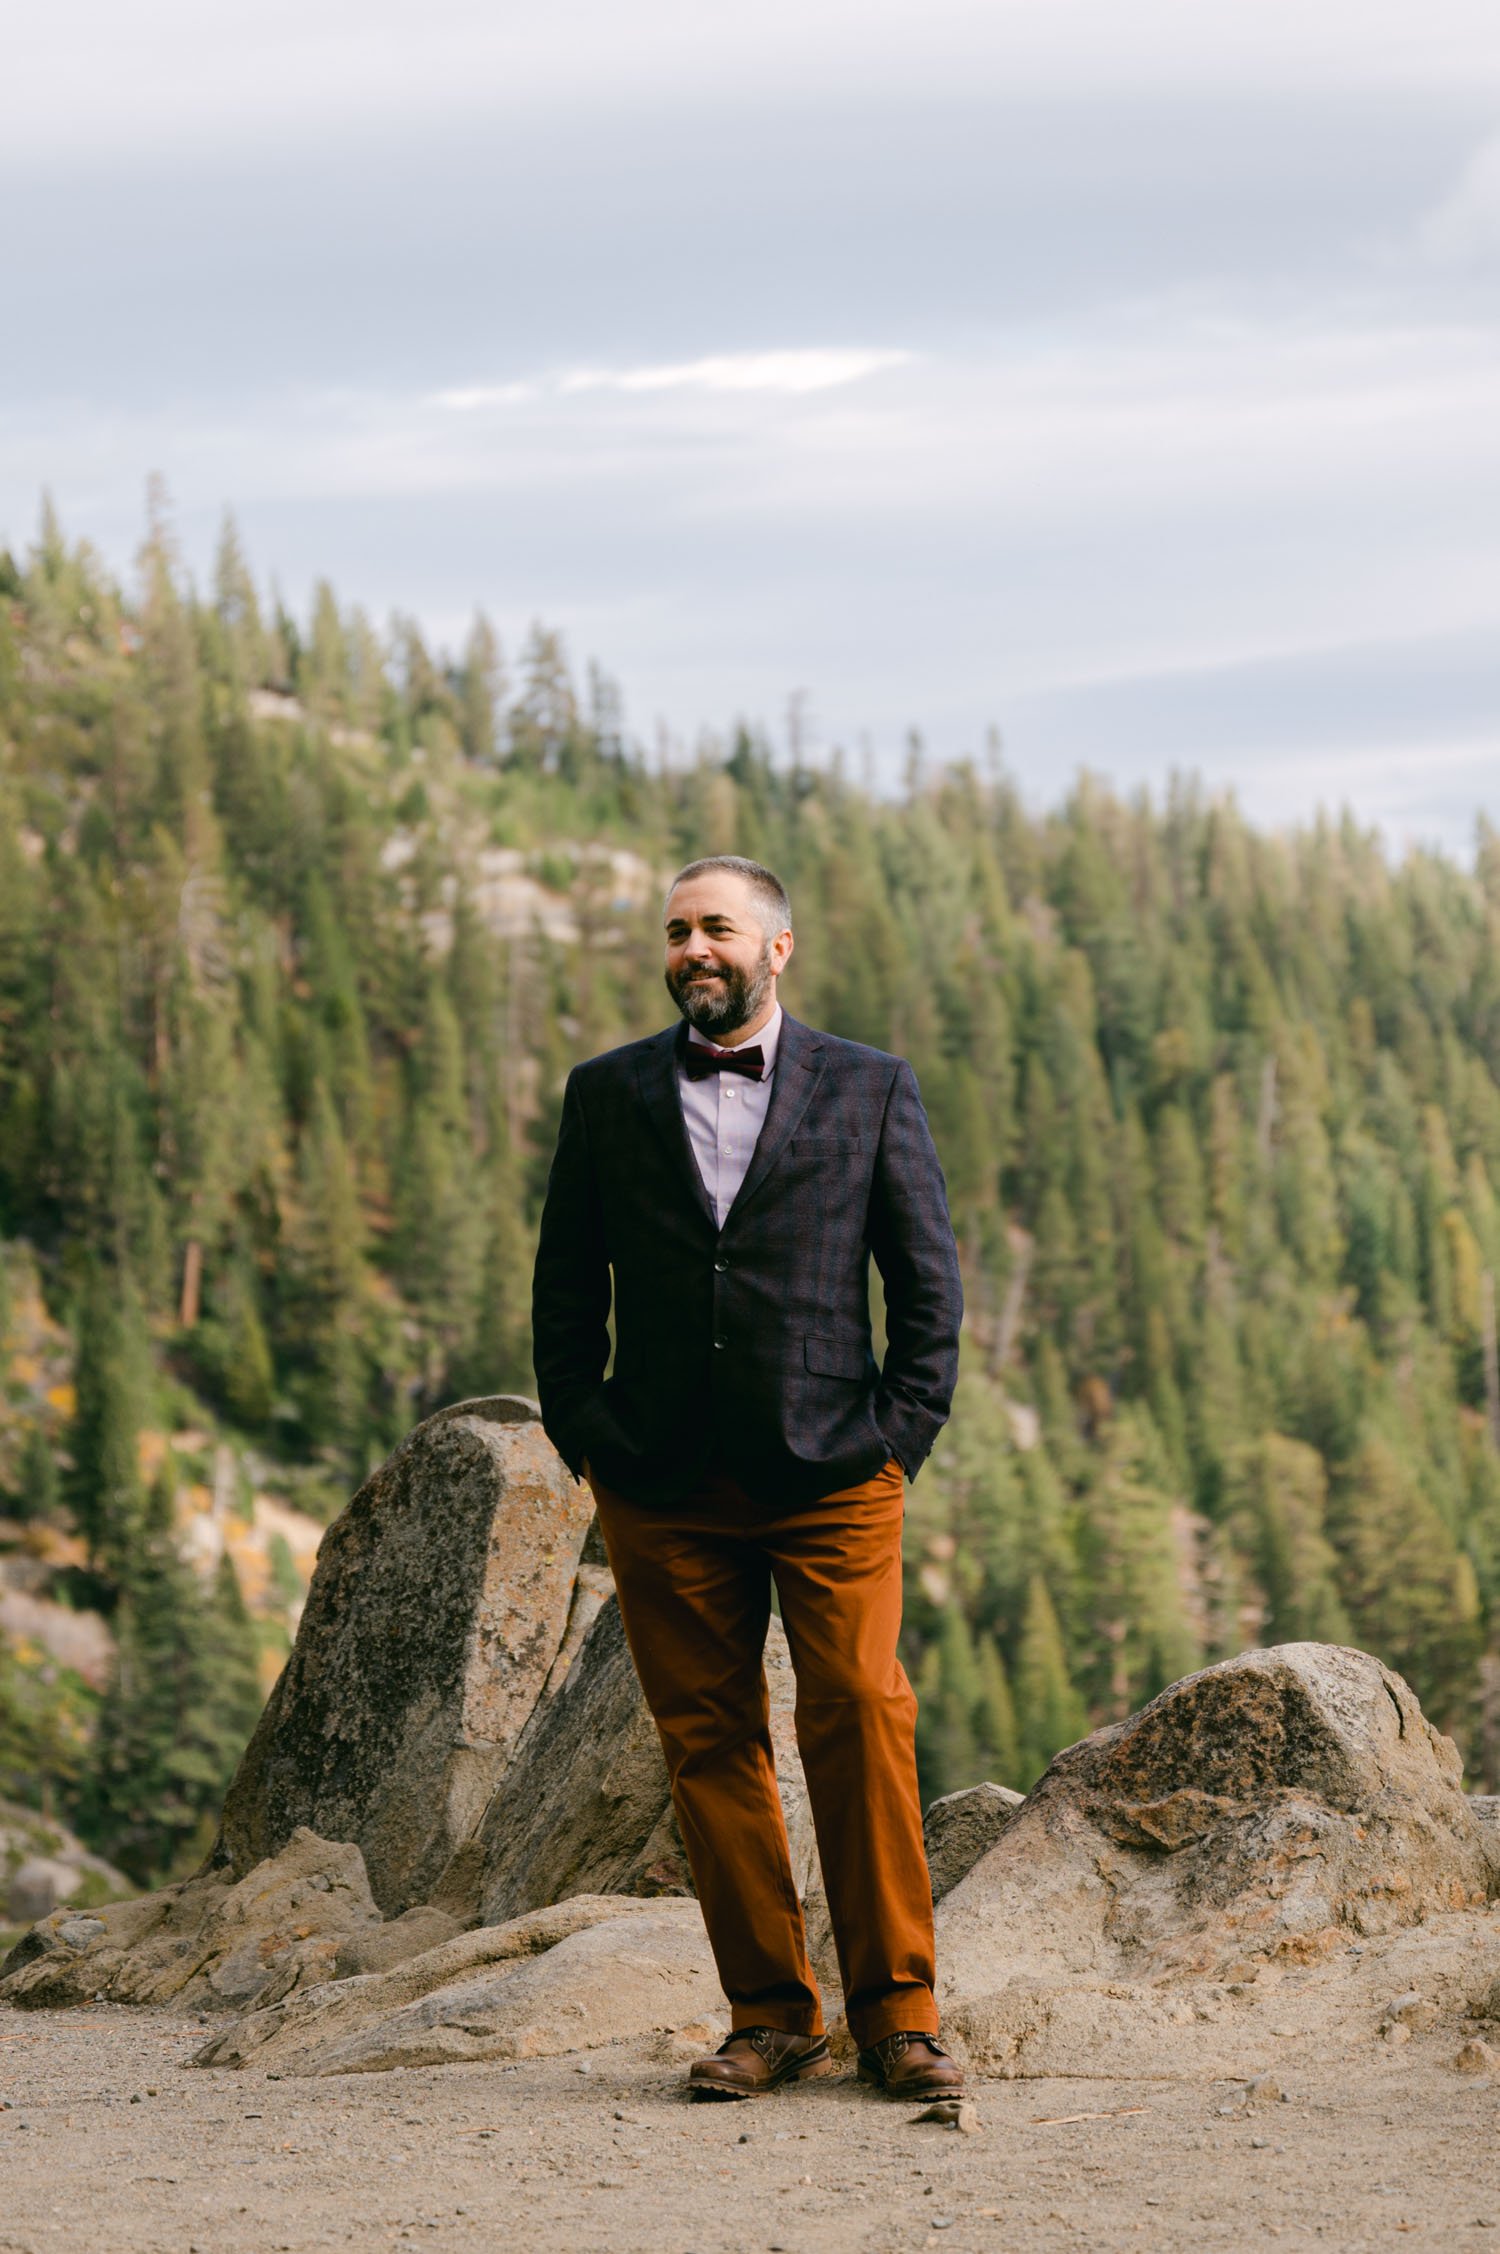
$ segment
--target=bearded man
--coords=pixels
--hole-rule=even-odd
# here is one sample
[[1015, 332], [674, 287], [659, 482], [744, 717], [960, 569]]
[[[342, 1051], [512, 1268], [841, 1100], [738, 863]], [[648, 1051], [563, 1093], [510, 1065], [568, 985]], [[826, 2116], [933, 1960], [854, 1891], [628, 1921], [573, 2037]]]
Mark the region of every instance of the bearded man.
[[[948, 1414], [957, 1370], [962, 1291], [943, 1178], [911, 1068], [902, 1059], [807, 1028], [781, 1010], [776, 988], [795, 946], [785, 887], [759, 863], [722, 855], [684, 867], [665, 901], [665, 983], [685, 1022], [580, 1064], [568, 1077], [533, 1279], [535, 1362], [545, 1428], [565, 1461], [593, 1490], [632, 1654], [665, 1751], [676, 1813], [733, 2023], [727, 2043], [689, 2070], [695, 2094], [741, 2098], [832, 2070], [774, 1774], [762, 1656], [774, 1582], [797, 1683], [796, 1722], [860, 2079], [901, 2098], [959, 2091], [960, 2070], [937, 2040], [932, 1909], [914, 1759], [915, 1700], [898, 1659], [904, 1478], [915, 1478]], [[884, 1363], [872, 1354], [868, 1270], [872, 1254], [885, 1288]], [[612, 1291], [616, 1362], [607, 1373]]]

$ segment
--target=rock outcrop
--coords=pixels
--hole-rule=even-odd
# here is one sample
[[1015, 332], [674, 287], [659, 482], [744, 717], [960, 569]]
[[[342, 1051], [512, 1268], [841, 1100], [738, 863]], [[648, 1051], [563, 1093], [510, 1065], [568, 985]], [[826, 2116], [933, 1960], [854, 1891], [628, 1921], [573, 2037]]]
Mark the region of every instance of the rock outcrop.
[[263, 1861], [238, 1881], [225, 1870], [207, 1872], [153, 1894], [85, 1913], [63, 1908], [31, 1929], [4, 1962], [3, 2000], [36, 2008], [100, 2000], [241, 2011], [333, 1977], [337, 1955], [353, 1936], [382, 1930], [358, 1847], [299, 1829], [278, 1857]]
[[280, 1851], [298, 1827], [360, 1846], [374, 1900], [388, 1917], [429, 1900], [451, 1858], [472, 1834], [512, 1755], [567, 1637], [593, 1504], [548, 1444], [533, 1404], [516, 1396], [460, 1403], [423, 1422], [369, 1479], [324, 1538], [296, 1641], [227, 1797], [215, 1860], [239, 1875]]
[[[1036, 2059], [1096, 2055], [1116, 2021], [1149, 2049], [1151, 2021], [1185, 2010], [1163, 1990], [1254, 1982], [1263, 1969], [1310, 1968], [1442, 1913], [1481, 1909], [1500, 1889], [1500, 1842], [1461, 1792], [1457, 1749], [1427, 1723], [1410, 1688], [1377, 1660], [1357, 1650], [1306, 1644], [1245, 1653], [1178, 1682], [1129, 1721], [1099, 1731], [1059, 1756], [994, 1844], [944, 1900], [937, 1916], [945, 2007], [975, 2057], [1003, 2071], [1039, 2071]], [[1079, 2034], [1075, 2048], [1059, 2039], [1064, 2026]]]
[[923, 1822], [924, 1846], [935, 1903], [943, 1899], [994, 1844], [1025, 1797], [1019, 1792], [989, 1781], [936, 1799], [926, 1809]]
[[196, 2059], [201, 2065], [254, 2065], [290, 2073], [321, 2075], [489, 2059], [535, 2058], [597, 2047], [623, 2038], [700, 2026], [704, 2040], [719, 2038], [713, 2019], [724, 2005], [696, 1901], [647, 1901], [618, 1896], [578, 1896], [496, 1926], [466, 1933], [390, 1971], [323, 1987], [251, 2014], [209, 2040]]

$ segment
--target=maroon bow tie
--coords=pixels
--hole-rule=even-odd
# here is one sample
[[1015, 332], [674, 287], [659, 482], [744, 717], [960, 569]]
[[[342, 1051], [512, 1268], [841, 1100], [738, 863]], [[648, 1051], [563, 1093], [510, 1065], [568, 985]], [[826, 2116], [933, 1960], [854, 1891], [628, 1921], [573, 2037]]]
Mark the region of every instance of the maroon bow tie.
[[684, 1052], [685, 1068], [690, 1079], [701, 1080], [721, 1071], [736, 1072], [757, 1080], [763, 1079], [763, 1052], [759, 1046], [739, 1048], [722, 1051], [710, 1049], [694, 1043], [687, 1043]]

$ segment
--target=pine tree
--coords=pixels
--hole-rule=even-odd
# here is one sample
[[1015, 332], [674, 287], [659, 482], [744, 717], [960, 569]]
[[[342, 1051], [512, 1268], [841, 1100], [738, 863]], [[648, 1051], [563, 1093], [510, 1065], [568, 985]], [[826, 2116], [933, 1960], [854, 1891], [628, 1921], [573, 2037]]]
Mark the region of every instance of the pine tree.
[[979, 1690], [975, 1716], [976, 1747], [979, 1765], [988, 1780], [1009, 1785], [1021, 1771], [1022, 1761], [1018, 1720], [1010, 1683], [998, 1645], [993, 1637], [984, 1633], [977, 1640], [977, 1663]]
[[1057, 1615], [1044, 1579], [1036, 1574], [1029, 1589], [1016, 1660], [1014, 1690], [1020, 1745], [1019, 1785], [1026, 1789], [1042, 1774], [1056, 1752], [1077, 1741], [1087, 1730], [1087, 1716], [1069, 1675], [1067, 1657]]
[[972, 1635], [960, 1610], [950, 1606], [944, 1613], [937, 1641], [930, 1647], [919, 1680], [917, 1744], [919, 1783], [925, 1801], [979, 1782], [979, 1754], [975, 1733], [975, 1720], [981, 1694], [981, 1680], [975, 1657]]
[[129, 1280], [95, 1261], [87, 1275], [80, 1307], [75, 1381], [76, 1407], [68, 1444], [73, 1466], [69, 1482], [69, 1499], [93, 1559], [117, 1579], [125, 1572], [140, 1526], [143, 1501], [138, 1454], [138, 1435], [146, 1419], [146, 1390], [139, 1306]]
[[1329, 1530], [1341, 1560], [1341, 1588], [1359, 1643], [1408, 1677], [1440, 1727], [1458, 1717], [1481, 1643], [1478, 1595], [1472, 1563], [1457, 1547], [1411, 1471], [1385, 1439], [1371, 1435], [1335, 1481], [1330, 1495]]
[[505, 692], [505, 676], [499, 640], [484, 612], [476, 612], [467, 640], [459, 680], [460, 732], [466, 757], [477, 765], [492, 766], [497, 758], [499, 715]]
[[35, 1523], [45, 1522], [55, 1516], [60, 1498], [61, 1486], [55, 1452], [40, 1423], [33, 1423], [28, 1428], [21, 1456], [17, 1502], [22, 1519]]
[[326, 1085], [318, 1081], [299, 1150], [297, 1195], [284, 1242], [283, 1336], [311, 1435], [353, 1453], [359, 1438], [365, 1382], [361, 1344], [365, 1281], [363, 1265], [365, 1233], [349, 1154]]
[[267, 670], [266, 640], [257, 593], [233, 518], [226, 514], [221, 530], [214, 571], [215, 612], [224, 638], [224, 675], [229, 686], [240, 694], [264, 681]]
[[117, 1610], [117, 1667], [102, 1710], [92, 1761], [81, 1791], [80, 1824], [87, 1838], [144, 1887], [165, 1880], [202, 1853], [218, 1805], [261, 1705], [253, 1631], [228, 1558], [222, 1560], [212, 1594], [205, 1598], [178, 1552], [173, 1524], [174, 1470], [169, 1456], [152, 1488]]
[[264, 1701], [257, 1638], [229, 1552], [221, 1554], [206, 1612], [204, 1688], [198, 1719], [211, 1772], [219, 1780], [199, 1816], [199, 1838], [206, 1818], [212, 1819], [258, 1721]]
[[1272, 1643], [1308, 1640], [1347, 1644], [1353, 1635], [1339, 1589], [1339, 1559], [1325, 1533], [1327, 1481], [1323, 1460], [1315, 1450], [1279, 1434], [1269, 1434], [1231, 1459], [1226, 1494], [1232, 1517], [1237, 1521], [1241, 1547], [1253, 1563], [1268, 1608], [1263, 1640]]
[[456, 1396], [529, 1391], [534, 1382], [530, 1351], [530, 1283], [534, 1252], [531, 1235], [523, 1217], [520, 1181], [507, 1153], [501, 1152], [490, 1168], [487, 1195], [487, 1231], [472, 1335], [452, 1366], [451, 1377]]

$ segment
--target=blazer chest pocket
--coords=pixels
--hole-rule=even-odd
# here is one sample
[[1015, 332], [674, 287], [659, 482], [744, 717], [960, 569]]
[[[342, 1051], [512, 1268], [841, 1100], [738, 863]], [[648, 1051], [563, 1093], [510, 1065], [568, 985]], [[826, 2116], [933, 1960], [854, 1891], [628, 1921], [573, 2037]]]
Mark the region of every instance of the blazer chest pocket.
[[807, 1369], [816, 1374], [858, 1382], [865, 1378], [870, 1365], [868, 1348], [861, 1341], [847, 1341], [821, 1336], [806, 1336], [804, 1340], [804, 1358]]
[[791, 1139], [789, 1149], [793, 1156], [849, 1156], [860, 1151], [862, 1138], [856, 1137], [798, 1136]]

